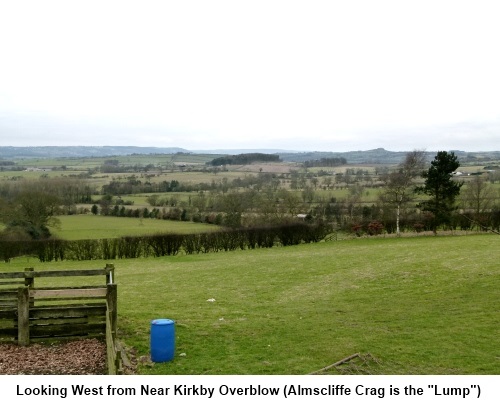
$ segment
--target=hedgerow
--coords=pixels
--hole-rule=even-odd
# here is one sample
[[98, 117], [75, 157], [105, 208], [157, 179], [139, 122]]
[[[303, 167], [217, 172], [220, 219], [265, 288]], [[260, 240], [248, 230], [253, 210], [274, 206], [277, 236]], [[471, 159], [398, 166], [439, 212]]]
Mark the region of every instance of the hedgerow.
[[187, 254], [193, 254], [250, 249], [261, 248], [270, 248], [274, 246], [285, 246], [316, 242], [320, 241], [331, 231], [328, 226], [321, 224], [295, 223], [271, 227], [231, 229], [214, 232], [195, 234], [157, 234], [145, 236], [126, 236], [114, 239], [97, 239], [75, 240], [70, 241], [58, 239], [13, 241], [9, 240], [0, 240], [0, 257], [7, 262], [12, 258], [26, 255], [35, 256], [42, 262], [47, 262], [63, 260], [108, 260], [128, 258], [172, 256], [182, 253]]

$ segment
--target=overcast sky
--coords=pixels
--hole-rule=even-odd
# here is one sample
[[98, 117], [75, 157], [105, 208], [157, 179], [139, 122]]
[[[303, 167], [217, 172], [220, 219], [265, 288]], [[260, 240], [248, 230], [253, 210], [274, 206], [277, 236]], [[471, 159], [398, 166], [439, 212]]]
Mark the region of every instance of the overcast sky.
[[299, 150], [349, 151], [381, 147], [391, 150], [500, 150], [500, 30], [498, 1], [383, 0], [301, 1], [248, 0], [160, 1], [17, 1], [0, 0], [0, 146], [74, 145], [122, 145], [180, 147], [193, 150], [229, 148], [277, 148]]

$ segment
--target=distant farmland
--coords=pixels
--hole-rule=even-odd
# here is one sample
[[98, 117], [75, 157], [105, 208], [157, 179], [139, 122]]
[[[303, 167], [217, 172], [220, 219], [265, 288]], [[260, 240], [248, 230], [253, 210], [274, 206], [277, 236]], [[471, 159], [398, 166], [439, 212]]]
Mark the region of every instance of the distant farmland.
[[57, 228], [52, 228], [51, 230], [55, 237], [70, 240], [115, 238], [125, 236], [131, 236], [148, 235], [156, 233], [179, 233], [183, 234], [208, 232], [219, 229], [218, 226], [207, 224], [200, 224], [191, 222], [173, 221], [168, 221], [146, 218], [129, 218], [105, 216], [84, 215], [58, 216], [61, 223]]

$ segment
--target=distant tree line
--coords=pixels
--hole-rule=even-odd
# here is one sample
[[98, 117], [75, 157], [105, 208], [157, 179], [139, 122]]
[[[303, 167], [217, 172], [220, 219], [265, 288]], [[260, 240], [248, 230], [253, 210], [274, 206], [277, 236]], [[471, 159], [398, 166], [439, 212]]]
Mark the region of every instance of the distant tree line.
[[[277, 175], [269, 173], [260, 173], [257, 175], [248, 175], [243, 178], [238, 178], [231, 180], [224, 177], [217, 181], [213, 180], [209, 183], [205, 182], [196, 183], [186, 182], [175, 180], [157, 182], [153, 182], [149, 179], [143, 180], [134, 175], [121, 180], [113, 180], [102, 186], [101, 194], [120, 195], [134, 194], [153, 193], [184, 192], [194, 192], [215, 191], [225, 193], [230, 189], [234, 189], [255, 187], [259, 189], [265, 185], [270, 184], [276, 189], [280, 184], [280, 179]], [[280, 175], [283, 179], [285, 175]]]
[[347, 164], [347, 160], [344, 158], [322, 158], [318, 160], [312, 160], [306, 161], [303, 163], [304, 167], [334, 167], [341, 166]]
[[151, 164], [145, 165], [138, 164], [132, 165], [120, 165], [118, 160], [106, 160], [99, 168], [100, 173], [129, 173], [146, 172], [151, 171], [156, 169], [155, 165]]
[[194, 186], [188, 183], [182, 184], [176, 180], [157, 182], [159, 183], [153, 183], [149, 181], [142, 181], [136, 176], [130, 176], [125, 181], [113, 180], [102, 187], [102, 194], [121, 195], [154, 192], [162, 193], [163, 192], [170, 192], [193, 191]]
[[256, 162], [281, 162], [279, 155], [274, 154], [252, 153], [245, 153], [247, 154], [242, 154], [225, 156], [214, 159], [208, 163], [213, 166], [232, 165], [237, 165], [250, 164]]

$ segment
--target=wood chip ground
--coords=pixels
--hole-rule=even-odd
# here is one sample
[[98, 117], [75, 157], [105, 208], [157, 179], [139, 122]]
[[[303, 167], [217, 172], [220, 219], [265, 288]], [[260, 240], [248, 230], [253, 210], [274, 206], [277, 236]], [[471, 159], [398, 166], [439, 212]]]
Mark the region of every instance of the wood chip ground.
[[5, 375], [101, 375], [106, 374], [106, 346], [105, 342], [95, 339], [85, 339], [50, 345], [37, 343], [24, 347], [9, 343], [0, 344], [0, 374]]

